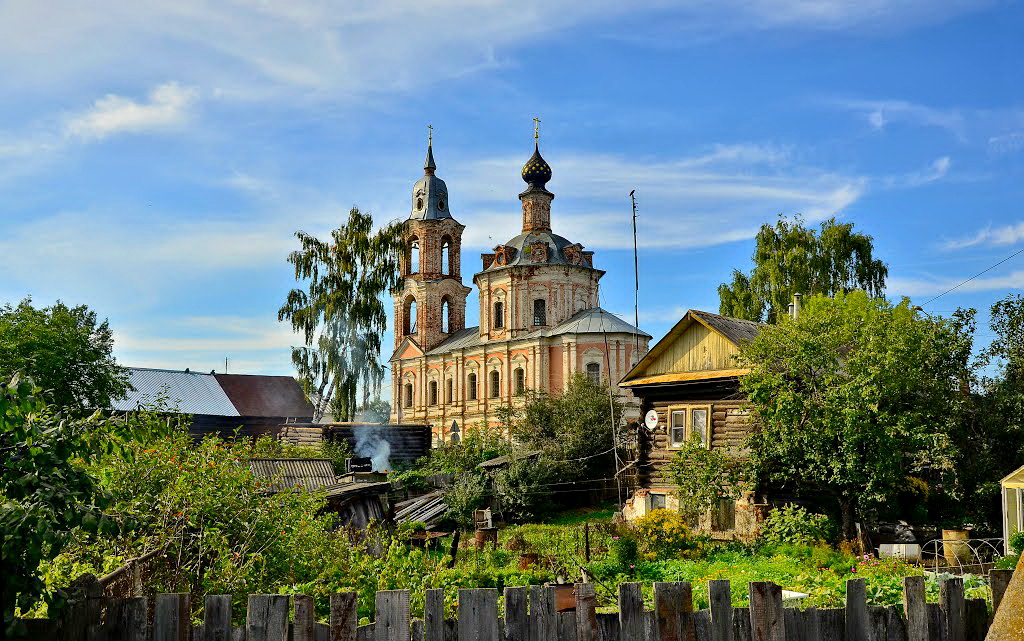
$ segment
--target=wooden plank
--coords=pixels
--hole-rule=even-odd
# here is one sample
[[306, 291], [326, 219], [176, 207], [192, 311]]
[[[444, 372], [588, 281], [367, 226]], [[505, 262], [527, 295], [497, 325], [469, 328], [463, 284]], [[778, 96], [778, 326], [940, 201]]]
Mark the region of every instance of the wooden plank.
[[557, 622], [555, 596], [555, 589], [542, 586], [531, 586], [529, 612], [531, 641], [557, 641]]
[[987, 604], [984, 598], [975, 598], [967, 601], [965, 611], [965, 633], [964, 637], [965, 641], [984, 641], [989, 625]]
[[411, 641], [424, 641], [424, 623], [423, 619], [417, 619], [412, 619], [411, 626], [411, 630], [410, 635]]
[[444, 609], [444, 593], [443, 589], [428, 589], [425, 593], [424, 620], [424, 641], [445, 641], [445, 631], [444, 626], [445, 622]]
[[938, 603], [930, 603], [926, 605], [927, 611], [929, 638], [935, 641], [945, 641], [946, 638], [944, 629], [942, 612]]
[[576, 600], [575, 621], [576, 641], [597, 641], [597, 628], [596, 611], [597, 603], [595, 587], [593, 583], [577, 583], [574, 588]]
[[232, 595], [207, 595], [204, 600], [204, 624], [204, 636], [202, 641], [232, 641]]
[[[120, 599], [116, 598], [108, 600], [105, 627], [106, 641], [148, 641], [148, 603], [146, 598], [142, 597]], [[29, 638], [41, 638], [37, 637], [29, 636]], [[229, 637], [224, 641], [230, 641]]]
[[[644, 616], [642, 591], [639, 583], [624, 583], [619, 585], [619, 593], [618, 598], [620, 629], [620, 641], [645, 641], [646, 635]], [[544, 638], [536, 641], [546, 641]]]
[[744, 608], [734, 608], [733, 617], [733, 641], [751, 641], [752, 637], [751, 623], [748, 609]]
[[498, 594], [496, 589], [487, 588], [485, 589], [460, 589], [458, 593], [459, 604], [458, 611], [458, 641], [499, 641], [498, 620]]
[[928, 641], [929, 637], [928, 613], [926, 605], [925, 581], [923, 576], [908, 576], [903, 578], [903, 597], [904, 611], [906, 618], [906, 641]]
[[312, 596], [295, 594], [293, 597], [293, 621], [292, 641], [315, 641], [315, 626], [316, 620], [314, 602]]
[[576, 628], [576, 619], [575, 612], [569, 611], [557, 613], [558, 627], [558, 641], [574, 641], [577, 635]]
[[868, 612], [870, 623], [870, 639], [877, 641], [886, 641], [888, 637], [887, 626], [888, 628], [888, 608], [881, 606], [868, 606]]
[[358, 619], [357, 606], [357, 594], [353, 592], [342, 592], [330, 594], [330, 618], [329, 622], [330, 634], [330, 641], [356, 641]]
[[316, 625], [316, 641], [331, 641], [330, 637], [331, 633], [331, 628], [329, 624], [319, 623], [319, 621]]
[[620, 641], [620, 635], [619, 618], [618, 614], [612, 613], [600, 613], [596, 615], [597, 625], [597, 635], [598, 641]]
[[839, 608], [819, 609], [817, 613], [819, 637], [822, 641], [844, 641], [845, 637], [845, 609]]
[[232, 628], [232, 641], [246, 641], [246, 630], [244, 626], [236, 628]]
[[989, 574], [990, 587], [992, 596], [993, 609], [993, 613], [998, 609], [1013, 574], [1013, 569], [992, 569]]
[[801, 635], [803, 641], [820, 641], [821, 637], [820, 630], [819, 614], [818, 609], [814, 607], [806, 608], [802, 613], [802, 622], [803, 628]]
[[289, 597], [285, 595], [249, 595], [246, 617], [246, 641], [288, 641], [289, 607]]
[[965, 603], [963, 587], [963, 579], [959, 577], [952, 577], [942, 581], [940, 585], [940, 606], [942, 610], [942, 620], [946, 641], [964, 641], [965, 621]]
[[894, 607], [888, 608], [887, 637], [885, 641], [907, 641], [907, 634], [906, 621], [898, 608]]
[[803, 625], [802, 612], [795, 608], [783, 608], [783, 616], [785, 625], [785, 629], [787, 633], [787, 641], [803, 641], [802, 631]]
[[785, 624], [783, 612], [781, 587], [771, 582], [750, 582], [749, 587], [750, 600], [749, 613], [751, 625], [751, 636], [754, 641], [785, 641]]
[[731, 604], [731, 595], [730, 582], [726, 580], [711, 580], [708, 584], [712, 633], [714, 641], [733, 641], [733, 608]]
[[658, 641], [657, 630], [656, 613], [653, 611], [644, 611], [643, 615], [644, 627], [644, 638], [648, 641]]
[[458, 641], [458, 623], [457, 619], [445, 619], [444, 624], [444, 641]]
[[530, 641], [530, 624], [528, 610], [528, 589], [524, 587], [505, 587], [504, 592], [505, 622], [504, 629], [504, 641]]
[[191, 624], [190, 595], [186, 593], [179, 593], [175, 594], [156, 594], [153, 627], [153, 641], [189, 641], [191, 634]]
[[845, 626], [847, 639], [870, 641], [870, 623], [866, 599], [866, 579], [859, 578], [846, 580], [846, 589]]
[[711, 619], [711, 615], [710, 610], [700, 610], [691, 614], [692, 625], [694, 632], [695, 641], [714, 641]]
[[410, 595], [408, 590], [385, 590], [376, 592], [375, 603], [375, 624], [374, 637], [375, 641], [410, 641]]
[[689, 614], [692, 612], [692, 596], [690, 583], [681, 582], [655, 582], [653, 587], [655, 604], [655, 640], [660, 641], [693, 641], [694, 634]]
[[370, 623], [365, 625], [359, 625], [356, 629], [356, 635], [355, 637], [356, 641], [374, 641], [375, 637], [375, 623]]

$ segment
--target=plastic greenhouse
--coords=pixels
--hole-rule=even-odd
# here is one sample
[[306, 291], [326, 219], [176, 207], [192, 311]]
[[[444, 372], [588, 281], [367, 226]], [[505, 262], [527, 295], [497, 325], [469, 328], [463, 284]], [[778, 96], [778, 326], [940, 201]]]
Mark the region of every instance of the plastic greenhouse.
[[1008, 539], [1013, 533], [1024, 530], [1024, 465], [1001, 480], [1001, 487], [1003, 514], [1004, 553], [1010, 554]]

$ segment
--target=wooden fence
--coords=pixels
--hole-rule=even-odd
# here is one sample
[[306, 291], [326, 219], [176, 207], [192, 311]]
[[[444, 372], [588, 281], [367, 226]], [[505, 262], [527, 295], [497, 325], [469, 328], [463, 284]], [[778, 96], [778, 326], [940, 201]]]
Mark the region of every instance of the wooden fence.
[[[423, 620], [410, 618], [410, 593], [402, 589], [376, 593], [376, 622], [358, 626], [356, 593], [346, 592], [331, 594], [329, 624], [316, 622], [313, 597], [298, 595], [250, 595], [243, 627], [232, 627], [231, 596], [217, 595], [205, 596], [202, 624], [192, 624], [190, 594], [157, 594], [151, 611], [147, 598], [106, 598], [95, 582], [60, 621], [28, 620], [30, 638], [42, 641], [983, 641], [991, 620], [985, 599], [964, 599], [962, 578], [949, 578], [941, 584], [940, 603], [926, 603], [924, 576], [904, 578], [904, 606], [868, 606], [864, 579], [848, 580], [845, 609], [784, 608], [781, 587], [769, 582], [749, 583], [750, 608], [735, 608], [731, 605], [729, 581], [717, 580], [709, 582], [709, 610], [694, 611], [691, 584], [683, 582], [655, 582], [653, 610], [647, 610], [639, 582], [619, 585], [618, 614], [597, 613], [594, 583], [575, 584], [575, 608], [566, 610], [556, 598], [557, 588], [540, 586], [504, 588], [504, 617], [499, 616], [499, 592], [495, 589], [459, 589], [456, 619], [445, 618], [443, 589], [426, 590]], [[1002, 593], [992, 595], [997, 608]]]

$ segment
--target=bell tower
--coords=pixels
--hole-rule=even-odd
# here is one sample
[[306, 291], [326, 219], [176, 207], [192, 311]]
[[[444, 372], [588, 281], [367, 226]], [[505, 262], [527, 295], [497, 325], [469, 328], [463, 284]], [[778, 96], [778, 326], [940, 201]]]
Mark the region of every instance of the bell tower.
[[435, 347], [453, 334], [465, 328], [465, 314], [466, 298], [471, 290], [462, 283], [460, 267], [461, 238], [464, 227], [450, 215], [446, 183], [435, 175], [436, 167], [432, 151], [432, 134], [431, 130], [424, 168], [424, 175], [413, 185], [410, 217], [405, 221], [405, 251], [402, 263], [402, 272], [405, 283], [403, 291], [395, 297], [395, 333], [396, 349], [406, 337], [411, 339], [425, 352]]

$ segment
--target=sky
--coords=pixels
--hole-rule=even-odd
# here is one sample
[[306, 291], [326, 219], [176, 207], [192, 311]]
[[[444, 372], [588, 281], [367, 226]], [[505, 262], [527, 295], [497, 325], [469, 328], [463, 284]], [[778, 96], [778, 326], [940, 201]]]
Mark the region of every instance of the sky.
[[[437, 174], [448, 183], [450, 211], [464, 225], [463, 278], [469, 285], [482, 252], [516, 235], [521, 225], [519, 169], [532, 153], [534, 116], [541, 119], [541, 151], [553, 169], [553, 230], [595, 252], [595, 266], [608, 272], [601, 282], [602, 307], [632, 320], [634, 304], [630, 190], [637, 194], [641, 327], [658, 339], [689, 309], [718, 310], [717, 287], [736, 267], [748, 271], [757, 227], [782, 215], [802, 215], [811, 225], [833, 216], [874, 237], [876, 255], [889, 265], [888, 297], [909, 296], [931, 314], [947, 315], [960, 306], [979, 309], [978, 342], [989, 341], [988, 306], [1024, 286], [1024, 253], [931, 302], [934, 297], [1024, 248], [1024, 4], [1019, 0], [754, 0], [613, 2], [606, 0], [279, 1], [251, 0], [148, 2], [5, 0], [0, 9], [0, 302], [86, 304], [111, 323], [122, 365], [223, 371], [225, 357], [231, 373], [291, 374], [290, 347], [302, 341], [277, 319], [277, 311], [295, 280], [287, 260], [297, 229], [324, 236], [356, 205], [382, 222], [408, 217], [413, 183], [421, 176], [428, 124], [433, 126]], [[467, 322], [477, 323], [474, 290]]]

